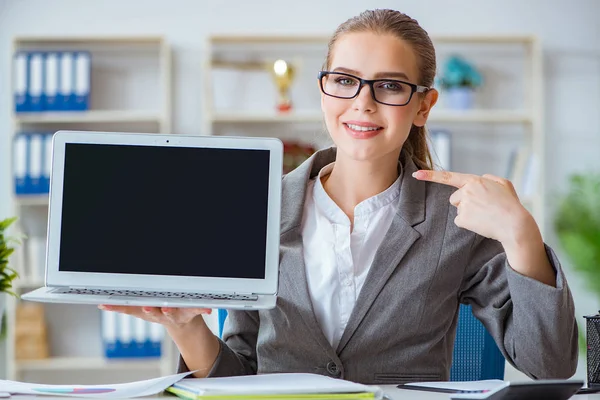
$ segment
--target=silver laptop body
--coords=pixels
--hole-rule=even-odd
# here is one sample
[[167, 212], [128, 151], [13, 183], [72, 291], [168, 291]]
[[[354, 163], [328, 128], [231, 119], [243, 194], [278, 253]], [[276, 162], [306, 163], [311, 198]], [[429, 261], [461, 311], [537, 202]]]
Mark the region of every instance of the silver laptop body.
[[25, 300], [44, 302], [242, 309], [266, 309], [275, 307], [278, 281], [281, 189], [283, 149], [281, 141], [272, 138], [170, 135], [77, 131], [59, 131], [53, 136], [52, 163], [47, 238], [45, 286], [22, 296]]

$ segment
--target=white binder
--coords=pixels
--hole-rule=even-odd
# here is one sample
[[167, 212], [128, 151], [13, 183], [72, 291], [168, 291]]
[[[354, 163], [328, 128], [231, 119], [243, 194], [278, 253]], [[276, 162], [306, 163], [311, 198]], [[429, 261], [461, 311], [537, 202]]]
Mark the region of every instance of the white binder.
[[14, 92], [15, 112], [25, 112], [29, 111], [28, 92], [28, 54], [24, 52], [17, 52], [14, 57], [14, 80], [13, 84]]
[[30, 189], [30, 193], [34, 193], [36, 194], [43, 193], [41, 185], [42, 185], [42, 164], [44, 141], [44, 136], [40, 133], [32, 133], [30, 137], [29, 156], [29, 161]]
[[26, 135], [22, 133], [20, 133], [15, 136], [13, 143], [13, 171], [15, 186], [15, 194], [20, 195], [28, 193], [27, 170], [27, 165], [28, 139]]
[[33, 52], [29, 58], [29, 83], [28, 87], [29, 91], [29, 111], [43, 111], [43, 101], [42, 97], [43, 93], [44, 71], [44, 54], [40, 52]]
[[86, 52], [77, 52], [75, 55], [75, 85], [74, 89], [75, 95], [74, 100], [73, 109], [78, 110], [87, 110], [89, 107], [89, 100], [91, 81], [91, 60], [90, 53]]
[[46, 54], [45, 59], [44, 97], [44, 111], [55, 111], [60, 109], [58, 102], [59, 69], [59, 54], [55, 52], [50, 52]]
[[60, 110], [70, 110], [73, 108], [72, 103], [74, 96], [74, 67], [73, 52], [64, 52], [60, 54], [60, 73], [58, 97]]

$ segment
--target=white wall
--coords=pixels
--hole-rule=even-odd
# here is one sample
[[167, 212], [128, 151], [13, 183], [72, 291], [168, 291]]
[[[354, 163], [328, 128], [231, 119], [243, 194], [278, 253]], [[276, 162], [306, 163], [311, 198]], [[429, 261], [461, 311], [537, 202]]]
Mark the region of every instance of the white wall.
[[[9, 203], [11, 186], [9, 156], [10, 106], [9, 73], [12, 37], [16, 35], [72, 35], [165, 34], [174, 49], [174, 133], [201, 134], [201, 84], [199, 74], [203, 53], [203, 39], [207, 34], [224, 33], [329, 33], [341, 22], [363, 10], [366, 6], [399, 9], [416, 18], [430, 34], [479, 34], [483, 33], [534, 34], [541, 38], [545, 56], [546, 131], [547, 139], [546, 166], [547, 189], [549, 198], [548, 218], [552, 216], [553, 196], [565, 187], [567, 175], [575, 171], [600, 168], [600, 0], [517, 0], [489, 1], [467, 0], [453, 1], [451, 6], [446, 0], [339, 1], [306, 0], [302, 1], [244, 0], [233, 1], [167, 0], [104, 0], [100, 1], [54, 0], [0, 0], [0, 216], [10, 213], [11, 207]], [[578, 316], [590, 314], [599, 308], [600, 299], [596, 299], [581, 290], [581, 282], [569, 273], [576, 301]], [[555, 237], [550, 232], [545, 239], [556, 248]], [[584, 376], [581, 369], [577, 376]]]

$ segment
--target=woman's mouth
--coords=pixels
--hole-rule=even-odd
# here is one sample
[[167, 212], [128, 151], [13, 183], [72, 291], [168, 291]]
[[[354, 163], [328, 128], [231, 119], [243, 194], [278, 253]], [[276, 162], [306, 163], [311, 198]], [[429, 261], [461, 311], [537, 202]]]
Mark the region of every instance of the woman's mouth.
[[367, 123], [349, 123], [343, 123], [344, 127], [349, 134], [353, 137], [359, 139], [368, 139], [376, 136], [384, 129], [381, 127], [373, 124]]

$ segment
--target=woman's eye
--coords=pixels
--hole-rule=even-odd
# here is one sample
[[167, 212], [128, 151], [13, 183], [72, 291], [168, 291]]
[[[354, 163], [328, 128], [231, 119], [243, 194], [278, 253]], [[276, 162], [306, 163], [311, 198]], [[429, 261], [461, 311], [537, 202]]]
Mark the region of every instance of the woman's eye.
[[348, 78], [338, 78], [337, 80], [336, 78], [336, 83], [337, 83], [343, 86], [350, 86], [355, 85], [356, 81], [354, 79]]
[[400, 84], [396, 82], [381, 82], [379, 86], [380, 88], [391, 91], [403, 91], [404, 89], [403, 85]]

